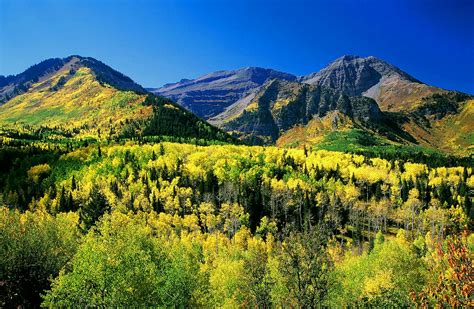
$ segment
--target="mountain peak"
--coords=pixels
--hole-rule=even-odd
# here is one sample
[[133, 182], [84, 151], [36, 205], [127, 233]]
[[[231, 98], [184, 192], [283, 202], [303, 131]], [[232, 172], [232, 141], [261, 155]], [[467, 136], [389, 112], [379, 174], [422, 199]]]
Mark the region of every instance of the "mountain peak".
[[16, 129], [24, 127], [30, 132], [37, 132], [41, 131], [50, 132], [56, 137], [75, 138], [127, 138], [163, 135], [174, 137], [195, 138], [206, 138], [218, 140], [231, 140], [230, 136], [206, 123], [192, 114], [177, 106], [170, 100], [148, 93], [131, 79], [94, 58], [74, 55], [64, 58], [48, 59], [31, 67], [20, 74], [6, 78], [0, 78], [0, 100], [4, 100], [0, 107], [0, 127]]
[[330, 87], [341, 91], [349, 95], [354, 96], [366, 95], [369, 90], [377, 92], [380, 84], [387, 80], [402, 80], [414, 83], [421, 83], [408, 74], [396, 67], [374, 56], [365, 57], [350, 55], [345, 55], [336, 59], [320, 71], [309, 75], [302, 78], [302, 81], [309, 84]]
[[33, 85], [47, 79], [51, 76], [60, 72], [70, 72], [70, 75], [78, 69], [82, 67], [88, 67], [99, 82], [107, 84], [119, 90], [132, 91], [139, 93], [144, 93], [147, 91], [130, 78], [108, 66], [95, 58], [76, 55], [72, 55], [64, 58], [52, 58], [44, 60], [39, 63], [32, 66], [19, 74], [0, 78], [0, 104], [19, 94], [26, 92]]
[[375, 56], [369, 56], [365, 57], [357, 55], [351, 55], [347, 54], [340, 57], [333, 61], [333, 62], [340, 61], [350, 61], [358, 59], [368, 60], [372, 60], [383, 61]]
[[343, 61], [351, 61], [355, 59], [361, 59], [362, 57], [355, 55], [344, 55], [340, 57], [335, 60], [334, 62]]

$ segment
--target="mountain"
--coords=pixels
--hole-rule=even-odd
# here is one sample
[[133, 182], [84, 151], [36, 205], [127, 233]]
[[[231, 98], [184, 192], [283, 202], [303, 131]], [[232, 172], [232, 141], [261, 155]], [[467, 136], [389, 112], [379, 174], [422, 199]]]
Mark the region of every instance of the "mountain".
[[[215, 109], [209, 112], [206, 98], [202, 96], [201, 115], [207, 115], [209, 122], [225, 129], [244, 139], [261, 143], [276, 143], [281, 145], [315, 144], [324, 140], [326, 135], [337, 136], [331, 132], [356, 129], [381, 139], [383, 144], [399, 143], [413, 145], [418, 145], [448, 152], [460, 153], [472, 151], [474, 143], [473, 126], [473, 97], [459, 92], [446, 90], [425, 84], [398, 68], [384, 61], [374, 57], [342, 56], [320, 71], [296, 79], [276, 77], [272, 80], [289, 81], [289, 83], [277, 82], [270, 87], [271, 79], [247, 92], [237, 100], [230, 100], [220, 107], [221, 112], [217, 114]], [[343, 94], [352, 101], [368, 102], [362, 97], [373, 99], [372, 104], [377, 104], [386, 125], [375, 122], [373, 117], [361, 122], [352, 110], [343, 108], [337, 105], [338, 99]], [[230, 97], [231, 90], [216, 83], [213, 87], [213, 92]], [[325, 97], [326, 103], [314, 99], [315, 88], [332, 95]], [[185, 81], [163, 87], [170, 89], [186, 85], [193, 85], [192, 81]], [[281, 88], [276, 91], [277, 95], [268, 103], [265, 98], [272, 97], [271, 92], [274, 87]], [[330, 106], [319, 110], [313, 106]], [[292, 103], [287, 108], [285, 100]]]
[[215, 116], [225, 111], [226, 108], [240, 100], [243, 100], [266, 82], [273, 79], [280, 79], [285, 80], [294, 81], [298, 78], [293, 75], [273, 70], [256, 67], [247, 67], [236, 70], [226, 71], [220, 71], [208, 74], [195, 79], [184, 79], [177, 83], [167, 84], [160, 88], [150, 89], [151, 92], [167, 97], [201, 117], [207, 119]]
[[[339, 90], [349, 95], [372, 97], [389, 118], [414, 139], [416, 144], [444, 151], [465, 154], [473, 150], [474, 140], [473, 129], [474, 109], [472, 96], [458, 92], [446, 90], [425, 84], [394, 66], [384, 61], [374, 57], [343, 56], [337, 59], [320, 71], [300, 78], [299, 81], [313, 85], [324, 86]], [[308, 135], [315, 134], [309, 130]]]
[[42, 83], [46, 81], [52, 82], [50, 77], [54, 76], [58, 71], [65, 71], [69, 70], [71, 73], [82, 67], [87, 68], [93, 71], [97, 80], [102, 83], [110, 85], [119, 90], [140, 92], [145, 94], [146, 90], [129, 78], [121, 73], [114, 70], [100, 61], [90, 57], [71, 56], [66, 58], [54, 58], [43, 61], [40, 63], [32, 66], [20, 74], [13, 76], [0, 76], [0, 104], [5, 102], [17, 95], [24, 93], [35, 84], [41, 83], [43, 87], [52, 85]]
[[347, 126], [353, 126], [376, 131], [382, 130], [390, 121], [379, 108], [376, 102], [372, 99], [364, 97], [352, 97], [331, 88], [275, 79], [265, 84], [245, 106], [238, 112], [232, 114], [227, 117], [215, 118], [210, 121], [243, 139], [266, 144], [275, 142], [290, 131], [298, 127], [305, 126], [316, 121], [320, 123], [329, 121], [331, 129], [340, 129]]
[[318, 72], [299, 78], [299, 81], [312, 85], [329, 87], [343, 92], [349, 95], [370, 97], [376, 100], [381, 110], [396, 123], [402, 129], [415, 139], [417, 144], [444, 151], [465, 154], [473, 150], [474, 140], [473, 129], [474, 109], [472, 96], [458, 92], [446, 90], [425, 84], [398, 68], [386, 62], [375, 57], [344, 56], [337, 59]]
[[1, 77], [0, 82], [0, 127], [6, 136], [26, 131], [34, 135], [40, 134], [57, 135], [61, 137], [100, 138], [127, 138], [151, 135], [165, 135], [177, 137], [191, 137], [222, 140], [230, 140], [229, 136], [220, 130], [210, 125], [168, 99], [148, 93], [131, 79], [101, 62], [89, 57], [72, 56], [62, 59], [48, 59], [15, 76]]
[[339, 90], [351, 96], [366, 96], [375, 99], [382, 110], [391, 111], [407, 111], [412, 110], [418, 106], [421, 102], [422, 98], [436, 93], [443, 93], [446, 91], [439, 88], [427, 85], [423, 83], [396, 67], [384, 61], [372, 56], [367, 57], [351, 56], [346, 55], [337, 59], [318, 72], [301, 77], [300, 81], [308, 84], [328, 87]]

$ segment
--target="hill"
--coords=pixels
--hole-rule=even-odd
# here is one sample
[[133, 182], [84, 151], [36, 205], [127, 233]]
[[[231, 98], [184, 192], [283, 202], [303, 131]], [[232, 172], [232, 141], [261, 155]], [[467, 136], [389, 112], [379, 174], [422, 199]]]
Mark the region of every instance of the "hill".
[[169, 135], [175, 137], [205, 138], [211, 140], [230, 140], [229, 136], [167, 99], [147, 93], [145, 89], [127, 77], [95, 59], [78, 56], [72, 56], [62, 59], [50, 59], [32, 67], [20, 74], [3, 78], [0, 91], [3, 103], [0, 107], [0, 124], [4, 135], [9, 136], [26, 132], [29, 136], [46, 135], [53, 137], [108, 138], [129, 138], [156, 135]]
[[143, 93], [147, 91], [128, 77], [118, 72], [101, 62], [91, 57], [71, 56], [66, 58], [54, 58], [45, 60], [37, 64], [32, 66], [20, 74], [12, 76], [0, 76], [0, 103], [4, 103], [17, 95], [24, 93], [31, 88], [40, 83], [42, 87], [51, 86], [56, 86], [51, 84], [54, 80], [50, 78], [59, 73], [63, 73], [69, 69], [71, 75], [79, 68], [84, 67], [93, 71], [97, 80], [102, 83], [110, 85], [117, 89], [127, 91], [133, 91]]

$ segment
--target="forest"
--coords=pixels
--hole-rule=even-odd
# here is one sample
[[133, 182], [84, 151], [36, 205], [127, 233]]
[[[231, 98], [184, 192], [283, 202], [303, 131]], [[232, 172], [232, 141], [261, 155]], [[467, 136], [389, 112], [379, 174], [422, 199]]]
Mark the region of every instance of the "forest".
[[93, 306], [136, 307], [298, 307], [473, 307], [473, 206], [474, 174], [471, 160], [413, 158], [396, 159], [391, 155], [346, 153], [306, 147], [300, 149], [227, 144], [186, 140], [170, 140], [162, 137], [157, 139], [96, 143], [77, 142], [73, 144], [2, 139], [0, 178], [0, 306], [51, 307]]
[[474, 308], [474, 29], [473, 25], [474, 1], [286, 0], [221, 1], [209, 0], [34, 1], [0, 0], [0, 308], [250, 308], [275, 309], [351, 308]]

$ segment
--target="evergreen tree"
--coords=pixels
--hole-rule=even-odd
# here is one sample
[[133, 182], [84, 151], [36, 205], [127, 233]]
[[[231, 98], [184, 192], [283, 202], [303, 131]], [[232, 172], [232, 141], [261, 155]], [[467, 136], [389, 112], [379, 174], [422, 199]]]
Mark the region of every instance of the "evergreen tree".
[[65, 190], [64, 186], [63, 186], [60, 193], [59, 203], [58, 210], [60, 212], [66, 212], [72, 210], [68, 208], [68, 201], [66, 197]]
[[72, 177], [71, 184], [71, 190], [73, 191], [77, 189], [77, 186], [74, 174]]
[[79, 214], [81, 228], [85, 231], [89, 230], [102, 215], [107, 212], [110, 208], [109, 204], [105, 196], [95, 184], [91, 190], [88, 198], [81, 208]]
[[71, 191], [70, 193], [69, 191], [69, 195], [67, 203], [67, 209], [70, 211], [76, 211], [76, 208], [74, 204], [74, 200], [73, 199]]

